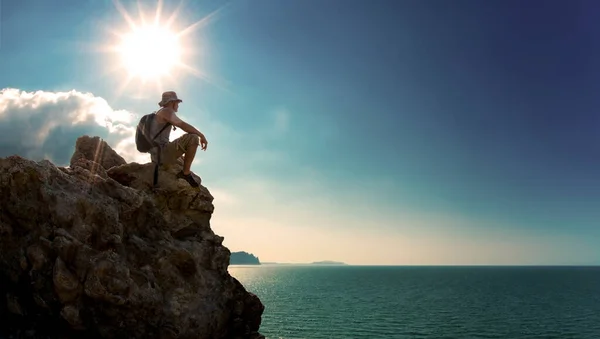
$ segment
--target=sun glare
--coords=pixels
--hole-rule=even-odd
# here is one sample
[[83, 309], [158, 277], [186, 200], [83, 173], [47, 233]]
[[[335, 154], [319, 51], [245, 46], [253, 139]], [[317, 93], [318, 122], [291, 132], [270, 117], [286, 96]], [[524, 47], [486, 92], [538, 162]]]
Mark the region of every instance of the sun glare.
[[[108, 61], [109, 73], [116, 73], [118, 77], [123, 77], [117, 92], [121, 92], [135, 80], [139, 81], [132, 88], [143, 91], [146, 84], [154, 84], [158, 89], [162, 89], [165, 81], [170, 83], [167, 88], [180, 79], [184, 75], [190, 74], [207, 81], [213, 83], [199, 65], [202, 60], [204, 50], [197, 47], [203, 45], [198, 36], [191, 36], [192, 32], [209, 24], [224, 7], [221, 7], [201, 19], [186, 27], [175, 27], [184, 20], [180, 14], [182, 3], [176, 8], [163, 9], [163, 0], [159, 0], [156, 8], [151, 10], [143, 9], [141, 1], [137, 0], [138, 18], [134, 18], [118, 0], [113, 0], [116, 8], [127, 25], [119, 29], [112, 26], [106, 29], [116, 38], [107, 45], [100, 47], [101, 50], [111, 53], [114, 59]], [[170, 15], [162, 17], [165, 11]]]
[[167, 29], [157, 26], [147, 26], [138, 28], [123, 36], [119, 49], [123, 67], [132, 76], [148, 80], [152, 80], [169, 74], [177, 65], [181, 63], [181, 47], [177, 35]]

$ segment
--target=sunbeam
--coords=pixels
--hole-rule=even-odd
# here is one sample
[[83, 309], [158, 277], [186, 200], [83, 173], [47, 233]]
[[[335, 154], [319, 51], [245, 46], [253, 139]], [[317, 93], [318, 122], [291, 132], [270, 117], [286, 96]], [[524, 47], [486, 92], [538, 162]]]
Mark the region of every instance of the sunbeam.
[[163, 85], [171, 85], [183, 75], [190, 75], [224, 90], [224, 85], [212, 82], [205, 69], [200, 69], [200, 57], [205, 56], [206, 52], [202, 43], [192, 33], [201, 29], [212, 23], [227, 5], [222, 6], [189, 25], [179, 25], [182, 19], [180, 14], [184, 12], [182, 1], [167, 15], [163, 0], [158, 0], [155, 9], [149, 11], [137, 0], [133, 9], [133, 13], [137, 12], [137, 18], [130, 13], [120, 0], [113, 0], [114, 6], [126, 25], [123, 29], [115, 26], [105, 28], [111, 37], [110, 42], [94, 48], [95, 51], [110, 54], [107, 71], [110, 75], [122, 77], [116, 89], [118, 97], [130, 88], [139, 91], [148, 90], [147, 86], [157, 86], [156, 90], [161, 90]]

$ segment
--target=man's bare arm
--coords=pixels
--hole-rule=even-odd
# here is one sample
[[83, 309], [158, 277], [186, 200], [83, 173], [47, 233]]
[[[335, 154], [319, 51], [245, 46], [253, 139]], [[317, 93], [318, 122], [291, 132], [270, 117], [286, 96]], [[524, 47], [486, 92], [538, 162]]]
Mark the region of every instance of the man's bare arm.
[[173, 124], [175, 126], [180, 128], [186, 132], [188, 133], [197, 135], [203, 137], [204, 135], [198, 130], [191, 125], [182, 120], [178, 118], [176, 118], [180, 120], [179, 121], [177, 125]]
[[174, 126], [181, 128], [184, 131], [191, 134], [195, 134], [199, 136], [203, 136], [203, 134], [198, 130], [191, 125], [179, 118], [171, 109], [165, 108], [160, 113], [161, 117], [166, 120]]
[[188, 133], [198, 135], [200, 139], [201, 150], [206, 150], [208, 143], [205, 136], [198, 130], [189, 124], [179, 118], [172, 109], [166, 108], [158, 112], [159, 115], [173, 125], [180, 128], [184, 131]]

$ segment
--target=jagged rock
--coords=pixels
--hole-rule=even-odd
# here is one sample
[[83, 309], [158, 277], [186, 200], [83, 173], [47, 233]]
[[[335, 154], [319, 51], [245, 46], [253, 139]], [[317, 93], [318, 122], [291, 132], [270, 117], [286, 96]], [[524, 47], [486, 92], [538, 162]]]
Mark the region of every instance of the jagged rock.
[[[75, 151], [71, 158], [70, 163], [72, 167], [79, 159], [84, 159], [96, 164], [96, 166], [102, 167], [103, 170], [107, 170], [115, 166], [126, 164], [126, 161], [118, 154], [103, 140], [98, 137], [81, 136], [76, 140]], [[91, 171], [91, 168], [85, 168]]]
[[[204, 187], [194, 188], [174, 176], [180, 169], [179, 165], [160, 170], [158, 190], [152, 187], [153, 164], [122, 163], [107, 155], [115, 152], [107, 145], [103, 145], [104, 158], [97, 162], [85, 157], [95, 155], [79, 148], [75, 153], [84, 154], [65, 168], [57, 167], [48, 161], [37, 162], [17, 156], [0, 159], [0, 298], [0, 316], [4, 325], [0, 327], [0, 336], [47, 338], [88, 336], [106, 338], [263, 338], [258, 332], [264, 307], [256, 296], [246, 291], [240, 283], [227, 272], [231, 252], [222, 245], [223, 238], [213, 233], [209, 223], [214, 208], [212, 194]], [[99, 138], [83, 137], [77, 140], [81, 148], [89, 141]]]

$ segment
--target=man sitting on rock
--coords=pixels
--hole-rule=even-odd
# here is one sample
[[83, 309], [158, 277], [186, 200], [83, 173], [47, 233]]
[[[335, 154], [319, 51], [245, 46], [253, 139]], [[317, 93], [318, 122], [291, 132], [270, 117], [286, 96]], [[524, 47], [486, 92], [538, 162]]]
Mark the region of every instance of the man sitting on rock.
[[[167, 123], [180, 128], [187, 133], [176, 139], [171, 142], [169, 140], [171, 129], [166, 127], [155, 140], [163, 147], [160, 153], [160, 164], [167, 165], [176, 163], [178, 158], [184, 155], [183, 168], [176, 176], [185, 180], [193, 187], [198, 187], [199, 185], [192, 176], [191, 167], [198, 146], [201, 145], [202, 150], [206, 150], [208, 142], [203, 134], [195, 128], [181, 119], [176, 115], [179, 105], [182, 101], [174, 91], [170, 91], [162, 93], [162, 100], [158, 103], [161, 108], [156, 113], [155, 123], [151, 127], [151, 131], [152, 135], [156, 135]], [[151, 153], [152, 162], [158, 162], [157, 153], [154, 149]]]

